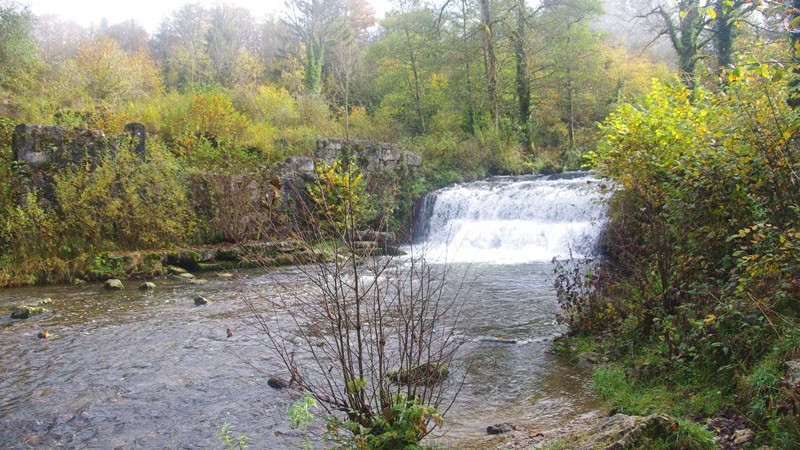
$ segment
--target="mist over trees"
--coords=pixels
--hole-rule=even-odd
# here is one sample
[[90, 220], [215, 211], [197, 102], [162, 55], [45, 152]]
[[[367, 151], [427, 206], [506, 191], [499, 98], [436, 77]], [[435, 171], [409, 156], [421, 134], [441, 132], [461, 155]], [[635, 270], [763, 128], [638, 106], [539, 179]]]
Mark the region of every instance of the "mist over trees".
[[[86, 123], [106, 130], [128, 120], [140, 121], [174, 147], [178, 156], [199, 152], [195, 140], [230, 155], [228, 168], [246, 168], [255, 153], [263, 164], [308, 151], [316, 137], [330, 136], [397, 141], [422, 151], [433, 166], [467, 177], [538, 170], [545, 165], [579, 167], [581, 154], [595, 146], [597, 127], [616, 103], [649, 91], [652, 77], [667, 81], [678, 74], [685, 84], [715, 83], [720, 69], [735, 64], [740, 56], [781, 58], [775, 42], [785, 41], [788, 33], [776, 33], [778, 19], [757, 9], [754, 3], [689, 0], [673, 3], [656, 0], [545, 0], [537, 3], [520, 0], [400, 0], [393, 2], [387, 16], [378, 22], [366, 0], [289, 0], [282, 16], [258, 18], [245, 9], [225, 4], [209, 7], [187, 3], [165, 18], [152, 35], [133, 20], [87, 28], [52, 16], [34, 17], [23, 4], [2, 2], [3, 71], [0, 83], [8, 114], [15, 120], [48, 123], [81, 122], [102, 107], [107, 123]], [[187, 142], [187, 122], [200, 127], [205, 122], [185, 115], [212, 113], [237, 131], [220, 142], [217, 130], [194, 129]]]

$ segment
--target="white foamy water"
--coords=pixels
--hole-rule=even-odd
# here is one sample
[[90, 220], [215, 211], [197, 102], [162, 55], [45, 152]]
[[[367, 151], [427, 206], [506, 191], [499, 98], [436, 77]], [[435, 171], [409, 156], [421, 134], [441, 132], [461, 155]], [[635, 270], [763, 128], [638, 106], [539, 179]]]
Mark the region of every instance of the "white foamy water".
[[424, 246], [427, 257], [455, 262], [471, 262], [501, 264], [511, 264], [562, 259], [571, 255], [578, 258], [592, 256], [605, 223], [605, 208], [600, 191], [601, 183], [590, 174], [568, 174], [548, 177], [498, 177], [483, 181], [454, 185], [430, 194], [423, 202], [417, 241]]

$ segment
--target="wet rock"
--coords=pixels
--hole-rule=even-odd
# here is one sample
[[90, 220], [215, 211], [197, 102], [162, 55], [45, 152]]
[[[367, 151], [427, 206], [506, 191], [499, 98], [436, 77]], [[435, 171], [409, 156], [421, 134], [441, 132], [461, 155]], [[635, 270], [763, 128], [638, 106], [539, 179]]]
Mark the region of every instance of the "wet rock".
[[234, 274], [227, 272], [221, 272], [216, 274], [216, 276], [219, 278], [227, 278], [225, 279], [233, 278], [234, 276]]
[[501, 423], [497, 424], [488, 426], [486, 430], [488, 434], [493, 435], [508, 433], [514, 431], [515, 427], [510, 423]]
[[201, 296], [198, 296], [194, 298], [194, 304], [197, 306], [201, 306], [209, 304], [209, 302], [206, 298]]
[[398, 371], [391, 371], [386, 375], [390, 380], [401, 384], [430, 384], [439, 382], [449, 375], [449, 369], [443, 365], [438, 363], [425, 363], [411, 368]]
[[192, 274], [187, 272], [182, 273], [178, 274], [178, 277], [186, 279], [193, 279], [196, 277]]
[[277, 377], [270, 377], [268, 380], [267, 384], [274, 389], [279, 389], [277, 390], [284, 389], [290, 387], [290, 382], [284, 379]]
[[151, 290], [155, 289], [156, 285], [154, 283], [150, 282], [144, 282], [137, 288], [140, 290], [144, 291]]
[[189, 272], [187, 270], [180, 267], [175, 266], [171, 265], [167, 265], [169, 266], [166, 266], [167, 273], [173, 275], [179, 275], [184, 274]]
[[187, 280], [189, 284], [196, 285], [200, 285], [205, 284], [209, 281], [208, 280], [200, 278], [193, 278]]
[[35, 303], [19, 305], [13, 309], [11, 314], [11, 318], [16, 319], [26, 319], [34, 315], [37, 315], [49, 311], [44, 307], [53, 303], [50, 298], [46, 298]]
[[121, 280], [117, 279], [110, 279], [105, 281], [104, 286], [105, 290], [121, 290], [125, 287], [124, 286]]

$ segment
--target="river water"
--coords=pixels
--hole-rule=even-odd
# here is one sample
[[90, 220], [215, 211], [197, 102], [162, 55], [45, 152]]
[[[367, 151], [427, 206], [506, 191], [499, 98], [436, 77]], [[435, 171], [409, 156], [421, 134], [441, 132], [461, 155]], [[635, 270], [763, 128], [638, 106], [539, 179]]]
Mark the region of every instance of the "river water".
[[[266, 386], [269, 375], [286, 376], [278, 360], [252, 325], [243, 297], [268, 296], [292, 283], [303, 284], [303, 272], [291, 267], [243, 272], [233, 279], [213, 278], [205, 285], [190, 285], [178, 279], [157, 280], [155, 291], [139, 291], [135, 282], [127, 282], [124, 291], [104, 291], [101, 285], [41, 287], [3, 290], [0, 297], [0, 448], [185, 449], [222, 448], [217, 432], [227, 422], [234, 426], [232, 434], [250, 436], [252, 448], [298, 448], [302, 434], [288, 428], [287, 409], [301, 395], [291, 390], [278, 391]], [[416, 248], [424, 248], [429, 256], [447, 262], [458, 278], [470, 280], [470, 289], [463, 296], [465, 316], [459, 331], [467, 339], [456, 364], [470, 362], [462, 392], [446, 418], [442, 442], [447, 446], [455, 441], [486, 442], [485, 426], [505, 421], [545, 429], [595, 406], [586, 386], [587, 373], [548, 353], [551, 339], [563, 331], [554, 318], [558, 309], [552, 286], [552, 257], [589, 256], [603, 225], [603, 208], [596, 203], [598, 183], [590, 177], [579, 175], [562, 178], [501, 178], [447, 188], [428, 197]], [[8, 318], [14, 305], [52, 297], [51, 312], [20, 321]], [[209, 305], [194, 306], [195, 296], [207, 297]], [[45, 340], [36, 336], [46, 329], [51, 335]]]

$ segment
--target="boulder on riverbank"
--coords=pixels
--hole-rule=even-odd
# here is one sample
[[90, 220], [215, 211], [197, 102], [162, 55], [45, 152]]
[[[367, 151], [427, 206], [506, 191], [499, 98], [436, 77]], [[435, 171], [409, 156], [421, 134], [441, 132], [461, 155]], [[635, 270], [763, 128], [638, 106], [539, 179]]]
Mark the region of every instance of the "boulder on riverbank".
[[556, 446], [573, 450], [593, 450], [597, 449], [612, 450], [621, 450], [627, 448], [650, 448], [649, 444], [652, 439], [667, 437], [671, 434], [680, 432], [678, 422], [668, 416], [660, 414], [653, 414], [645, 417], [616, 414], [609, 417], [599, 412], [593, 412], [581, 416], [561, 427], [543, 432], [525, 432], [519, 434], [509, 441], [503, 442], [495, 448], [500, 449], [538, 449], [550, 446]]
[[16, 319], [26, 319], [34, 315], [37, 315], [49, 311], [44, 307], [53, 303], [50, 298], [46, 298], [35, 303], [19, 305], [13, 309], [11, 314], [11, 318]]

